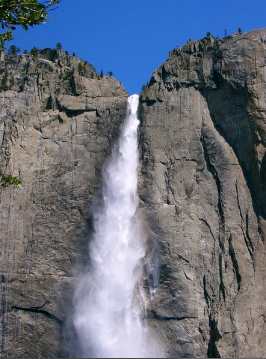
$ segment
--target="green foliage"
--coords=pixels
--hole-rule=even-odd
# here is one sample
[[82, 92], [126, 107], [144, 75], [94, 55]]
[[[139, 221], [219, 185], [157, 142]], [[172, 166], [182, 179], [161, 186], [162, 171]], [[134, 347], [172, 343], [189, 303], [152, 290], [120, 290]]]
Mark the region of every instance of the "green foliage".
[[9, 30], [3, 33], [0, 33], [0, 49], [3, 49], [5, 41], [6, 42], [12, 40], [13, 36], [12, 33], [13, 32]]
[[10, 90], [15, 84], [15, 81], [13, 76], [11, 76], [9, 82], [9, 86]]
[[84, 76], [86, 72], [86, 66], [83, 62], [79, 62], [78, 65], [78, 71], [79, 75]]
[[46, 21], [48, 12], [54, 5], [59, 3], [60, 0], [0, 0], [0, 26], [1, 30], [0, 35], [0, 45], [3, 49], [4, 42], [11, 40], [13, 37], [13, 32], [17, 27], [21, 27], [26, 30], [30, 27], [36, 25], [40, 24]]
[[34, 47], [30, 50], [30, 54], [34, 57], [37, 57], [38, 53], [38, 49], [35, 47]]
[[19, 188], [22, 184], [22, 183], [21, 179], [15, 176], [9, 175], [1, 175], [0, 178], [0, 185], [3, 187], [16, 186], [14, 187]]
[[210, 39], [212, 35], [210, 34], [212, 33], [208, 32], [206, 34], [206, 38]]
[[48, 58], [50, 61], [54, 61], [58, 58], [58, 54], [57, 50], [53, 49], [49, 49], [51, 50], [48, 52]]
[[4, 91], [8, 89], [8, 76], [6, 71], [5, 71], [3, 76], [1, 80], [0, 86], [0, 90], [3, 90]]
[[14, 45], [11, 45], [8, 50], [8, 54], [12, 56], [16, 56], [20, 51], [21, 50]]
[[66, 70], [63, 74], [62, 78], [64, 82], [65, 81], [69, 81], [73, 76], [73, 71], [71, 70]]
[[56, 45], [56, 50], [62, 50], [62, 48], [63, 48], [61, 43], [59, 42], [57, 42]]
[[45, 58], [53, 62], [57, 59], [58, 59], [58, 51], [55, 49], [47, 48], [43, 50], [40, 50], [39, 53], [41, 55]]
[[238, 30], [238, 34], [242, 34], [242, 32], [243, 32], [241, 28], [239, 26]]

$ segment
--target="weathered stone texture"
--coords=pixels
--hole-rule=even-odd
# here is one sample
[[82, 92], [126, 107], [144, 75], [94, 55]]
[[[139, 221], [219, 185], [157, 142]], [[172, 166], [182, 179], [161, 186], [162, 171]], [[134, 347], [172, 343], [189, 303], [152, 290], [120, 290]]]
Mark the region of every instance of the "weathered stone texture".
[[166, 341], [169, 356], [252, 357], [264, 357], [266, 350], [266, 286], [265, 263], [266, 207], [265, 203], [266, 123], [266, 31], [261, 30], [217, 40], [211, 37], [195, 42], [190, 42], [182, 48], [172, 51], [169, 58], [153, 75], [150, 82], [142, 94], [140, 111], [141, 121], [140, 141], [142, 152], [142, 161], [140, 191], [143, 207], [152, 223], [156, 223], [159, 235], [161, 270], [159, 287], [150, 307], [150, 320]]
[[[141, 165], [139, 177], [139, 191], [142, 214], [148, 219], [150, 237], [158, 244], [160, 268], [159, 285], [147, 309], [148, 320], [165, 345], [169, 357], [264, 357], [266, 350], [266, 283], [265, 279], [266, 191], [266, 31], [261, 30], [217, 40], [211, 37], [187, 44], [181, 49], [172, 50], [169, 58], [154, 74], [140, 98], [140, 139]], [[127, 95], [118, 81], [110, 77], [99, 77], [92, 66], [61, 51], [42, 50], [34, 59], [31, 55], [1, 58], [0, 67], [0, 175], [20, 177], [22, 184], [19, 189], [14, 186], [0, 187], [0, 306], [1, 310], [0, 333], [0, 352], [2, 358], [55, 358], [65, 355], [72, 345], [66, 329], [71, 321], [72, 291], [77, 272], [87, 258], [87, 243], [92, 226], [90, 208], [101, 183], [101, 168], [118, 134], [118, 129], [126, 113]]]
[[110, 77], [99, 77], [91, 66], [61, 51], [53, 61], [47, 60], [47, 52], [43, 51], [35, 58], [29, 55], [23, 55], [19, 57], [6, 57], [0, 64], [1, 71], [0, 114], [1, 175], [12, 175], [20, 178], [23, 184], [18, 189], [13, 186], [0, 187], [0, 288], [0, 306], [1, 310], [0, 333], [0, 352], [2, 358], [57, 358], [65, 355], [66, 343], [63, 338], [72, 298], [71, 292], [76, 272], [86, 258], [88, 237], [90, 226], [90, 209], [93, 198], [100, 185], [101, 168], [118, 134], [118, 130], [126, 112], [127, 95], [118, 81]]

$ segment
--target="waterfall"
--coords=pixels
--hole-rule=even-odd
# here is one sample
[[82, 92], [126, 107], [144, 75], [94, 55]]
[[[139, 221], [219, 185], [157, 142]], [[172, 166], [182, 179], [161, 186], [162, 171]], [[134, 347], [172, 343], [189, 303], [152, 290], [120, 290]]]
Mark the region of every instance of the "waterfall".
[[103, 171], [102, 205], [94, 212], [94, 234], [89, 247], [89, 270], [80, 279], [75, 295], [75, 305], [74, 324], [82, 350], [83, 356], [110, 357], [145, 357], [158, 356], [157, 344], [143, 320], [140, 285], [143, 272], [142, 270], [145, 248], [141, 227], [136, 213], [138, 205], [137, 183], [138, 171], [138, 145], [137, 134], [139, 122], [137, 115], [139, 95], [133, 95], [128, 98], [128, 105], [127, 116], [124, 123], [117, 146], [114, 147], [112, 154]]

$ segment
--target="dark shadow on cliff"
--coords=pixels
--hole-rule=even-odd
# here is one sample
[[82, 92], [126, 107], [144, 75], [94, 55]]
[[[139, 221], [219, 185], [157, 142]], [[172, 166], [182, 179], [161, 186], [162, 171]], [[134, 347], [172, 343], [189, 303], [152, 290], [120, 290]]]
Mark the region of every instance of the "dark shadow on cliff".
[[[113, 124], [113, 126], [107, 135], [108, 145], [102, 152], [95, 168], [95, 181], [92, 183], [88, 183], [84, 196], [87, 194], [88, 201], [85, 205], [79, 204], [78, 198], [75, 198], [74, 192], [69, 194], [69, 198], [70, 202], [78, 202], [78, 210], [81, 216], [82, 222], [76, 225], [74, 232], [75, 234], [75, 257], [72, 258], [72, 265], [73, 281], [70, 288], [67, 288], [64, 294], [66, 296], [64, 312], [65, 316], [62, 327], [61, 357], [73, 358], [77, 357], [81, 358], [88, 357], [88, 355], [84, 356], [76, 329], [74, 325], [75, 297], [75, 292], [78, 285], [80, 276], [81, 276], [89, 272], [90, 266], [89, 246], [95, 232], [94, 223], [94, 212], [98, 210], [102, 204], [102, 194], [103, 172], [113, 147], [116, 143], [120, 133], [120, 121], [119, 123]], [[96, 354], [91, 351], [90, 357], [94, 357]], [[100, 124], [98, 130], [101, 131]]]
[[263, 190], [263, 182], [260, 173], [260, 165], [255, 150], [255, 146], [258, 142], [254, 120], [250, 119], [247, 109], [248, 101], [248, 93], [246, 88], [238, 87], [234, 87], [219, 77], [219, 82], [216, 77], [217, 89], [204, 89], [201, 91], [207, 102], [212, 120], [217, 131], [223, 136], [226, 141], [233, 149], [238, 159], [241, 166], [252, 197], [253, 205], [255, 211], [257, 215], [266, 218], [265, 199], [265, 194]]

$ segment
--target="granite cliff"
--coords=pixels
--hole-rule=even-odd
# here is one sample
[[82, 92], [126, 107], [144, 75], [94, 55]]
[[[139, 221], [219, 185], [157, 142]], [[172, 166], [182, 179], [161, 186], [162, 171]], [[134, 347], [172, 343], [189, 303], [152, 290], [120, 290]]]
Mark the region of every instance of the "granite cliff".
[[190, 41], [183, 48], [173, 50], [168, 59], [153, 75], [142, 95], [140, 144], [142, 149], [141, 196], [148, 218], [152, 218], [160, 245], [161, 272], [159, 289], [150, 311], [150, 319], [162, 334], [172, 356], [247, 357], [262, 357], [266, 350], [264, 338], [266, 334], [265, 317], [266, 310], [265, 263], [266, 209], [265, 205], [266, 141], [266, 31], [256, 31], [237, 35], [218, 40], [210, 36], [195, 42]]
[[[57, 358], [66, 355], [68, 339], [64, 340], [67, 324], [66, 320], [71, 312], [72, 289], [76, 272], [86, 258], [88, 234], [90, 230], [90, 205], [98, 188], [103, 163], [110, 151], [126, 112], [127, 95], [120, 83], [111, 77], [102, 77], [97, 75], [93, 67], [61, 51], [57, 52], [45, 50], [34, 56], [28, 54], [17, 57], [5, 56], [1, 62], [1, 90], [0, 94], [1, 110], [0, 120], [1, 166], [0, 234], [1, 248], [1, 323], [0, 327], [1, 341], [1, 357], [32, 358]], [[8, 178], [18, 178], [21, 182], [20, 189], [13, 185]]]
[[[265, 282], [266, 192], [266, 31], [262, 30], [216, 39], [209, 36], [199, 41], [190, 41], [182, 48], [173, 50], [164, 64], [157, 69], [141, 95], [139, 113], [141, 123], [139, 140], [141, 156], [139, 187], [141, 210], [148, 223], [150, 239], [160, 263], [160, 275], [155, 296], [150, 302], [147, 314], [150, 325], [158, 331], [167, 348], [169, 356], [192, 357], [259, 357], [265, 354], [266, 318]], [[100, 185], [102, 165], [110, 151], [126, 112], [127, 95], [120, 83], [111, 76], [99, 76], [92, 66], [62, 51], [44, 50], [35, 55], [8, 56], [2, 54], [0, 65], [0, 166], [1, 184], [0, 189], [1, 297], [0, 352], [2, 358], [56, 358], [69, 354], [72, 290], [80, 266], [84, 264], [89, 233], [92, 229], [90, 208]]]

